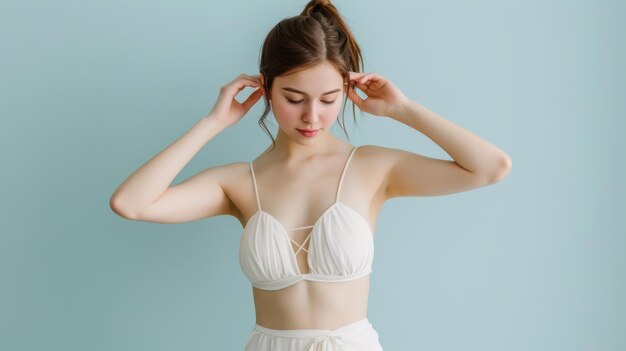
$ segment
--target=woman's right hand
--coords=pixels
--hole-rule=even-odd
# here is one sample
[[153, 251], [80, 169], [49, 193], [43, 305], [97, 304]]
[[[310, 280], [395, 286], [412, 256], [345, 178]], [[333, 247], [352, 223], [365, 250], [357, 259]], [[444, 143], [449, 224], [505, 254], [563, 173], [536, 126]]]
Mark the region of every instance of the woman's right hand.
[[[262, 86], [258, 75], [254, 76], [242, 74], [229, 83], [221, 87], [218, 98], [213, 108], [209, 113], [208, 117], [216, 119], [227, 126], [231, 126], [239, 121], [259, 99], [264, 93], [264, 89]], [[234, 97], [247, 86], [258, 87], [243, 103], [239, 103]]]

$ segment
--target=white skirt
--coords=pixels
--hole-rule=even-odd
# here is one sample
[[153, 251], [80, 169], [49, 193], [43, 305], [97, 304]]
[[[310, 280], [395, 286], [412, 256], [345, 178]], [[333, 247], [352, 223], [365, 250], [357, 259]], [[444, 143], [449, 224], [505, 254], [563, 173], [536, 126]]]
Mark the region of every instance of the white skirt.
[[378, 334], [366, 317], [364, 319], [347, 324], [334, 330], [312, 329], [295, 329], [287, 330], [271, 329], [255, 324], [245, 344], [245, 351], [365, 351], [383, 351]]

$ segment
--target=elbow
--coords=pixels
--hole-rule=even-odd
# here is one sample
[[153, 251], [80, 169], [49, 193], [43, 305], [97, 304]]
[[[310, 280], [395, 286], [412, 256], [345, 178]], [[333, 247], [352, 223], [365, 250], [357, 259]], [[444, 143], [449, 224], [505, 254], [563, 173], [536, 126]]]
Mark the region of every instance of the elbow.
[[504, 157], [500, 158], [498, 162], [498, 168], [497, 166], [498, 171], [494, 172], [491, 176], [489, 182], [491, 184], [498, 182], [505, 178], [508, 174], [512, 168], [512, 160], [509, 156], [505, 154]]
[[116, 214], [123, 218], [130, 220], [135, 220], [138, 218], [137, 217], [133, 211], [130, 211], [124, 208], [124, 207], [120, 202], [120, 201], [117, 197], [113, 196], [112, 196], [109, 201], [109, 205], [112, 211]]

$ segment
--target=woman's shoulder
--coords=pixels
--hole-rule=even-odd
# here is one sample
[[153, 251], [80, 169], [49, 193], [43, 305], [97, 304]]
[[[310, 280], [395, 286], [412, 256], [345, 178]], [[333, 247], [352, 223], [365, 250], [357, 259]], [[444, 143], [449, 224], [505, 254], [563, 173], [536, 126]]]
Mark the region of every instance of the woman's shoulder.
[[198, 174], [213, 174], [215, 179], [218, 179], [221, 187], [228, 192], [229, 189], [237, 188], [240, 183], [250, 174], [250, 166], [248, 161], [233, 161], [235, 162], [226, 163], [206, 168]]
[[394, 159], [395, 155], [398, 150], [396, 149], [381, 146], [368, 144], [358, 146], [358, 150], [354, 152], [358, 155], [359, 162], [367, 166], [370, 166], [378, 168], [390, 162]]

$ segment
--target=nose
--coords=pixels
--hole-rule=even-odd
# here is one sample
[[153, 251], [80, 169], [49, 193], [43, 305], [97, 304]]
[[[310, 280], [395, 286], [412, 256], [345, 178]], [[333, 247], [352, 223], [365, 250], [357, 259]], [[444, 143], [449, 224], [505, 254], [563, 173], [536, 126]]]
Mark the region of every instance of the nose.
[[319, 118], [318, 112], [319, 108], [315, 102], [311, 100], [311, 102], [307, 104], [303, 115], [303, 121], [306, 122], [311, 125], [317, 125]]

